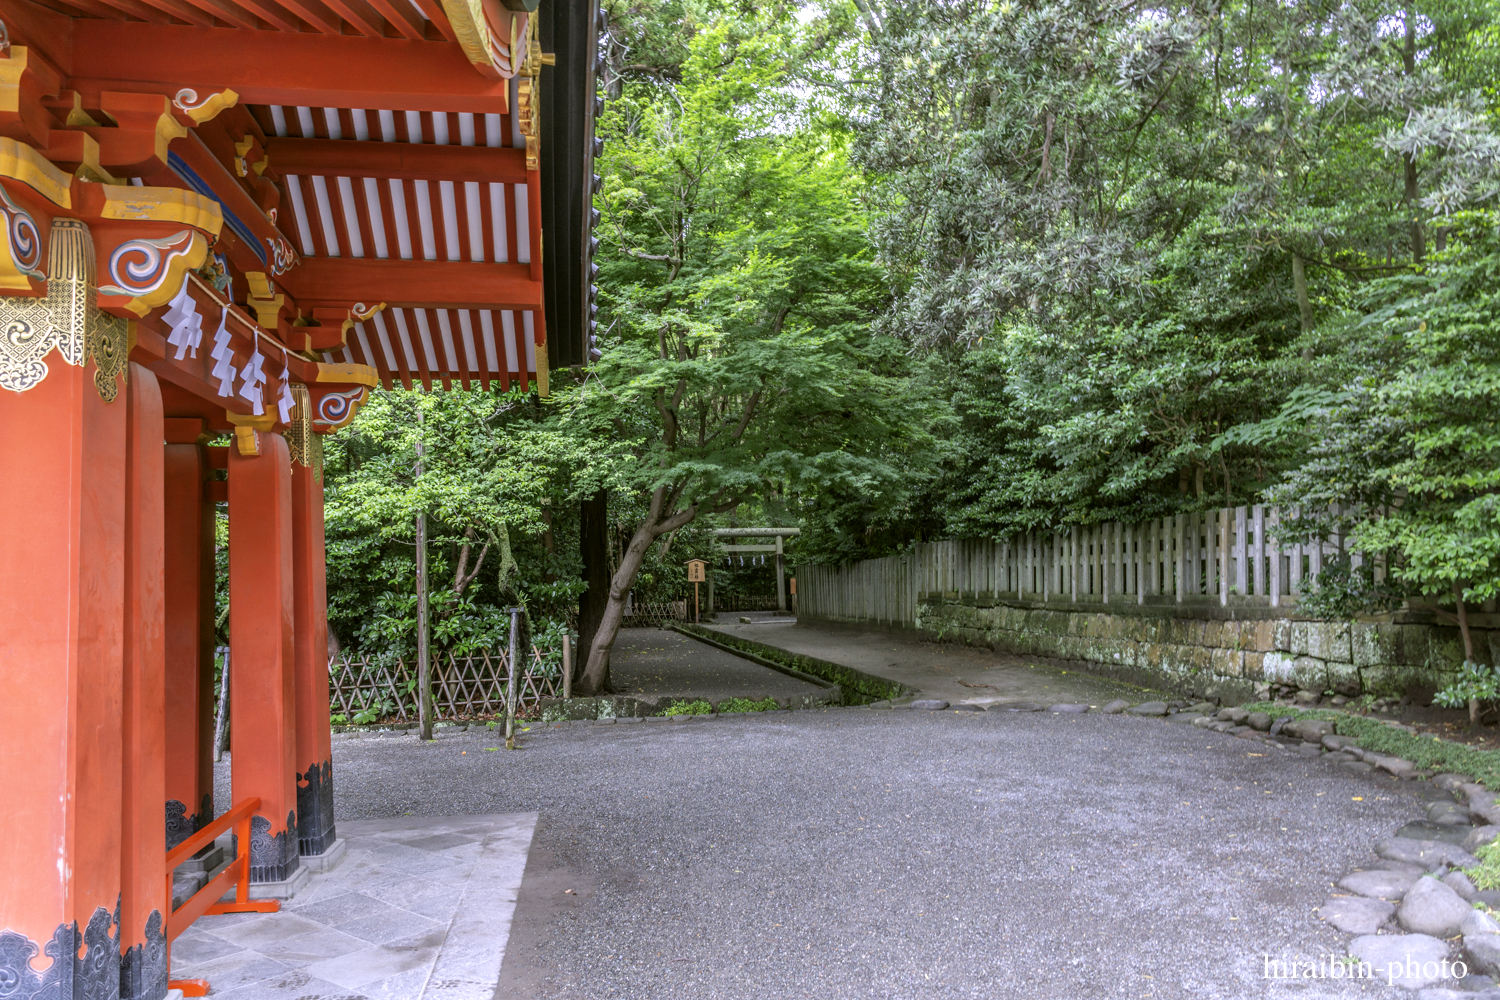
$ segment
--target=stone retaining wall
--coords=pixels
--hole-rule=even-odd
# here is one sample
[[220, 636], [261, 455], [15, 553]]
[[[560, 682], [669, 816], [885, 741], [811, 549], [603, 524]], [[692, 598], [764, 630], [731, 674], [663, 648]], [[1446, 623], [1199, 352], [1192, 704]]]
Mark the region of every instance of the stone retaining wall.
[[[1401, 612], [1384, 620], [1347, 623], [1260, 616], [1253, 609], [1176, 607], [1030, 606], [982, 595], [949, 592], [918, 595], [916, 632], [925, 638], [959, 642], [1017, 654], [1086, 662], [1092, 670], [1138, 683], [1228, 700], [1258, 698], [1293, 689], [1349, 695], [1406, 696], [1426, 705], [1434, 691], [1449, 683], [1464, 659], [1459, 629], [1419, 620], [1420, 612]], [[1490, 663], [1500, 663], [1500, 615], [1475, 614], [1476, 653]]]

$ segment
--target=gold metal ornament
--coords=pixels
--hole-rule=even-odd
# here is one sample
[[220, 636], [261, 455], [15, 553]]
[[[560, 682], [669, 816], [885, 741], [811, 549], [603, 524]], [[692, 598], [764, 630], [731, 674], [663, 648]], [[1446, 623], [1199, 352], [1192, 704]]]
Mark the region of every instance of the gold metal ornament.
[[87, 226], [76, 219], [58, 218], [52, 223], [47, 292], [44, 298], [0, 297], [0, 387], [17, 392], [29, 390], [46, 378], [49, 368], [43, 359], [55, 348], [65, 363], [78, 367], [92, 357], [96, 363], [95, 383], [101, 397], [108, 402], [118, 397], [116, 376], [127, 375], [131, 332], [127, 322], [99, 311], [96, 302], [95, 249]]
[[107, 402], [112, 402], [118, 395], [117, 375], [123, 378], [128, 385], [128, 360], [130, 351], [133, 346], [133, 329], [128, 321], [96, 311], [93, 321], [88, 325], [86, 336], [86, 353], [94, 360], [96, 367], [94, 382], [101, 398]]
[[311, 421], [312, 412], [309, 392], [305, 385], [292, 382], [291, 389], [294, 402], [290, 421], [284, 435], [288, 445], [291, 459], [305, 467], [311, 467], [313, 463], [312, 449], [314, 436]]

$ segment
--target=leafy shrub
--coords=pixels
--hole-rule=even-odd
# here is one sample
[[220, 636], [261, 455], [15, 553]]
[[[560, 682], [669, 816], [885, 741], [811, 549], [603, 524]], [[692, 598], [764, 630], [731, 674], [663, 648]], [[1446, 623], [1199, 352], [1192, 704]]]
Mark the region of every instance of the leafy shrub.
[[691, 715], [707, 715], [713, 713], [713, 708], [709, 702], [700, 699], [690, 702], [680, 702], [672, 705], [661, 714], [668, 716]]
[[1457, 680], [1436, 693], [1433, 699], [1436, 704], [1450, 708], [1470, 707], [1472, 702], [1489, 702], [1500, 698], [1500, 670], [1465, 660]]
[[1464, 870], [1476, 888], [1482, 891], [1500, 888], [1500, 842], [1492, 842], [1479, 848], [1473, 853], [1481, 862], [1480, 866]]
[[748, 699], [735, 697], [723, 700], [717, 705], [719, 713], [738, 712], [751, 712], [774, 711], [778, 710], [779, 706], [774, 698], [768, 697], [760, 701], [752, 701]]

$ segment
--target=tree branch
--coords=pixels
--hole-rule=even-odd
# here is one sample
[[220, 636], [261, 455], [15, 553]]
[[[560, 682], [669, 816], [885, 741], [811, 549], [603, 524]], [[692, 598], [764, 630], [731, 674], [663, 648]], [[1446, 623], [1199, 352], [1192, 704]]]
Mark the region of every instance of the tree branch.
[[735, 430], [731, 436], [731, 441], [738, 441], [742, 436], [752, 418], [761, 396], [761, 390], [755, 390], [748, 399], [740, 420]]

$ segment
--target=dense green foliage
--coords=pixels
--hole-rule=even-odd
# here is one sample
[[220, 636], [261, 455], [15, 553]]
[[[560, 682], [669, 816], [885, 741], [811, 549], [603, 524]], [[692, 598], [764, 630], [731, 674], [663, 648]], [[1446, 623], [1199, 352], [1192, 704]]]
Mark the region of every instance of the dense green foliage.
[[[1363, 316], [1347, 332], [1348, 352], [1361, 362], [1319, 424], [1322, 433], [1305, 464], [1291, 472], [1274, 497], [1310, 505], [1308, 532], [1342, 529], [1354, 553], [1394, 553], [1392, 576], [1399, 587], [1437, 599], [1458, 595], [1471, 602], [1492, 598], [1500, 589], [1500, 512], [1495, 491], [1500, 484], [1500, 307], [1500, 236], [1492, 213], [1457, 218], [1449, 250], [1420, 272], [1381, 280], [1370, 289]], [[1476, 659], [1465, 627], [1466, 659]]]
[[[985, 536], [1264, 500], [1299, 505], [1308, 515], [1287, 530], [1342, 533], [1354, 558], [1332, 566], [1310, 606], [1339, 617], [1389, 605], [1412, 593], [1473, 603], [1500, 591], [1500, 350], [1497, 109], [1500, 36], [1493, 0], [1327, 3], [1256, 0], [1151, 9], [1086, 0], [830, 0], [800, 5], [707, 4], [696, 0], [610, 0], [598, 211], [601, 360], [584, 371], [556, 374], [552, 400], [474, 392], [381, 395], [329, 450], [331, 611], [345, 641], [388, 646], [406, 643], [412, 617], [411, 520], [420, 508], [435, 521], [433, 602], [445, 648], [498, 642], [503, 601], [522, 599], [544, 620], [564, 622], [579, 591], [578, 499], [608, 493], [612, 603], [684, 597], [683, 559], [711, 558], [720, 590], [770, 588], [766, 568], [729, 566], [714, 556], [710, 527], [774, 523], [802, 526], [794, 558], [847, 559], [899, 550], [918, 537]], [[429, 450], [422, 478], [414, 477], [417, 406]], [[1377, 554], [1394, 571], [1378, 585], [1369, 568]]]
[[428, 513], [429, 589], [434, 647], [459, 654], [506, 646], [510, 621], [504, 609], [518, 598], [532, 607], [540, 642], [552, 647], [578, 591], [578, 543], [547, 529], [552, 512], [566, 508], [568, 476], [582, 463], [575, 440], [552, 429], [534, 396], [456, 389], [447, 392], [377, 391], [353, 425], [330, 439], [324, 451], [330, 626], [340, 642], [363, 650], [409, 656], [414, 652], [416, 619], [415, 522], [418, 510]]
[[864, 32], [840, 56], [854, 81], [844, 98], [875, 199], [873, 237], [897, 295], [879, 326], [942, 356], [957, 428], [943, 473], [932, 485], [944, 517], [926, 530], [972, 535], [1168, 512], [1255, 499], [1303, 461], [1315, 435], [1307, 426], [1368, 363], [1347, 340], [1371, 282], [1420, 270], [1431, 244], [1446, 245], [1450, 227], [1440, 213], [1487, 199], [1493, 190], [1492, 137], [1481, 97], [1467, 90], [1487, 10], [1415, 12], [1401, 7], [1250, 0], [1207, 8], [1151, 10], [1074, 0], [1058, 3], [894, 3], [871, 6]]

